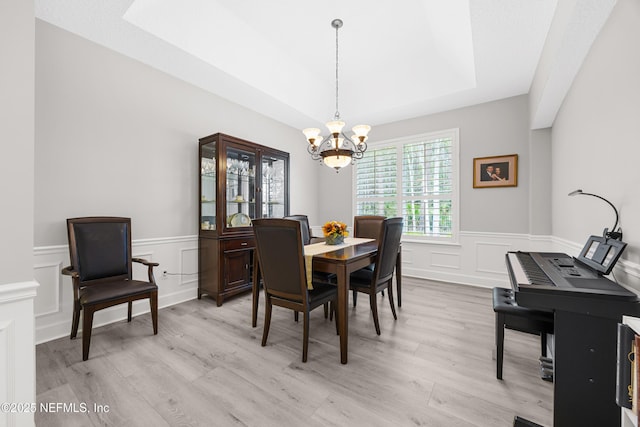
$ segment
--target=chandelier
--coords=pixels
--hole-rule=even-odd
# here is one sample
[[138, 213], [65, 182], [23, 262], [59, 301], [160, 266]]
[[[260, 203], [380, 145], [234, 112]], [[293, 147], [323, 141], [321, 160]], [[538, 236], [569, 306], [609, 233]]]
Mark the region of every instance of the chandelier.
[[307, 128], [302, 131], [309, 142], [307, 149], [313, 160], [321, 161], [327, 166], [333, 168], [338, 172], [342, 168], [351, 164], [354, 160], [362, 158], [367, 148], [365, 141], [367, 140], [367, 135], [371, 128], [369, 125], [357, 125], [352, 128], [353, 136], [349, 137], [341, 131], [345, 127], [345, 122], [341, 121], [338, 105], [338, 31], [343, 25], [342, 19], [335, 19], [331, 22], [331, 26], [336, 29], [336, 62], [335, 85], [336, 89], [335, 102], [336, 108], [333, 120], [326, 123], [328, 129], [330, 134], [326, 139], [320, 135], [321, 131], [317, 128]]

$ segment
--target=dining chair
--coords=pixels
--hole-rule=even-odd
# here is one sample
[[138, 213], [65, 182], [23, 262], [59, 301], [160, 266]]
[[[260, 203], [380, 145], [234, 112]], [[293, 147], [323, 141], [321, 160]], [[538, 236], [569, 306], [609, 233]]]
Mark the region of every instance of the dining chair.
[[313, 290], [308, 289], [303, 249], [302, 235], [300, 231], [300, 223], [296, 220], [268, 218], [253, 220], [253, 227], [256, 244], [256, 249], [263, 280], [265, 295], [265, 317], [262, 341], [262, 346], [266, 346], [269, 331], [273, 304], [279, 306], [303, 313], [303, 350], [302, 361], [307, 362], [309, 334], [309, 317], [310, 311], [330, 301], [332, 307], [330, 311], [334, 312], [334, 306], [337, 301], [337, 287], [333, 284], [312, 279]]
[[395, 218], [388, 218], [383, 220], [381, 229], [377, 240], [378, 244], [378, 250], [373, 270], [366, 267], [356, 271], [350, 275], [350, 288], [355, 291], [365, 293], [369, 295], [370, 306], [373, 316], [376, 333], [380, 336], [380, 329], [378, 315], [376, 294], [386, 289], [388, 293], [388, 297], [393, 316], [397, 320], [393, 297], [392, 281], [402, 233], [403, 220], [400, 216]]
[[[128, 322], [132, 321], [132, 301], [149, 298], [154, 336], [158, 330], [157, 308], [157, 288], [152, 269], [160, 264], [132, 257], [131, 252], [131, 219], [120, 217], [83, 217], [67, 219], [67, 228], [71, 265], [62, 270], [63, 274], [71, 276], [73, 285], [73, 318], [70, 338], [74, 339], [78, 331], [80, 312], [83, 312], [82, 344], [83, 348], [83, 361], [88, 360], [94, 313], [99, 310], [128, 302]], [[148, 281], [132, 280], [132, 261], [148, 266]]]
[[[378, 239], [385, 216], [371, 215], [361, 215], [359, 216], [354, 216], [353, 231], [353, 236], [357, 238], [365, 238]], [[353, 306], [357, 306], [357, 291], [353, 289], [352, 294]], [[375, 264], [373, 263], [366, 267], [372, 272]], [[383, 291], [381, 295], [385, 295]]]
[[[312, 237], [311, 229], [309, 223], [307, 215], [300, 214], [285, 216], [284, 219], [297, 220], [300, 224], [303, 245], [308, 245], [310, 244], [324, 241], [323, 238]], [[335, 278], [335, 274], [328, 273], [314, 272], [315, 278], [322, 281], [328, 282]], [[324, 313], [326, 319], [329, 314], [329, 309], [328, 304], [324, 304]], [[298, 314], [297, 310], [294, 314], [294, 319], [297, 323], [299, 320]]]
[[300, 222], [301, 230], [303, 241], [303, 245], [307, 245], [309, 244], [316, 243], [324, 241], [324, 239], [319, 237], [313, 237], [309, 223], [308, 216], [300, 214], [285, 216], [284, 219], [296, 220]]
[[359, 216], [354, 216], [354, 225], [353, 223], [354, 231], [354, 237], [367, 238], [377, 239], [380, 233], [380, 229], [382, 226], [383, 221], [386, 217], [385, 216], [371, 215], [361, 215]]

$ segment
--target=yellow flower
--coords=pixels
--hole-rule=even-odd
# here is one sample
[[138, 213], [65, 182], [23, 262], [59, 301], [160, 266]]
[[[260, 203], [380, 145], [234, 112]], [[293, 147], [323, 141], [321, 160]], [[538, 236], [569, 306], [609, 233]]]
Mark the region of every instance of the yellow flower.
[[345, 223], [336, 221], [329, 221], [323, 225], [322, 230], [323, 228], [323, 233], [325, 237], [334, 236], [342, 236], [347, 237], [349, 234], [347, 230], [347, 226]]

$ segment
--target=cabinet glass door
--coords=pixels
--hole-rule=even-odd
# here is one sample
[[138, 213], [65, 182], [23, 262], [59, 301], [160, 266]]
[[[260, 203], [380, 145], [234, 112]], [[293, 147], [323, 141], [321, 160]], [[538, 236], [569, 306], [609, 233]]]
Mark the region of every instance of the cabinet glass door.
[[275, 156], [267, 154], [263, 154], [261, 167], [262, 175], [262, 218], [281, 218], [288, 214], [286, 211], [286, 194], [287, 190], [286, 173], [287, 165], [285, 159]]
[[200, 200], [200, 226], [202, 230], [216, 230], [216, 176], [217, 172], [216, 165], [216, 141], [201, 145], [201, 180], [200, 187], [201, 191]]
[[242, 150], [234, 147], [228, 146], [226, 160], [226, 212], [225, 223], [227, 228], [246, 227], [251, 227], [251, 220], [256, 218], [256, 202], [255, 198], [256, 190], [256, 154], [252, 152]]

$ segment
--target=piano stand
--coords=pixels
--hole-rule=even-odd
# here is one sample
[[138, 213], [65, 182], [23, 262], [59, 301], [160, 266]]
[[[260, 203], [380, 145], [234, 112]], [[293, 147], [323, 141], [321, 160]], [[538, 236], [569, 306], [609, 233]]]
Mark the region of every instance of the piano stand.
[[556, 314], [554, 400], [554, 426], [615, 426], [620, 425], [620, 410], [615, 401], [616, 377], [617, 319], [608, 319], [580, 313], [558, 310]]
[[516, 416], [514, 419], [513, 427], [543, 427], [543, 426], [523, 418]]
[[553, 360], [545, 356], [541, 356], [539, 360], [540, 360], [540, 373], [541, 377], [544, 381], [553, 382]]
[[[577, 265], [580, 258], [569, 261], [572, 257], [562, 253], [522, 252], [507, 252], [506, 260], [509, 277], [518, 305], [532, 309], [554, 312], [554, 356], [553, 360], [554, 408], [554, 427], [620, 426], [621, 411], [616, 402], [617, 326], [623, 315], [639, 316], [640, 312], [639, 295], [602, 276], [603, 271], [589, 267], [589, 263]], [[583, 252], [596, 240], [591, 236]], [[598, 251], [609, 246], [599, 244]], [[621, 253], [622, 245], [618, 249], [617, 256]], [[618, 242], [609, 238], [608, 243]]]
[[496, 375], [497, 379], [502, 379], [503, 365], [504, 341], [504, 328], [537, 335], [541, 336], [541, 378], [544, 380], [549, 380], [549, 376], [544, 369], [543, 359], [547, 354], [547, 345], [546, 338], [547, 334], [552, 334], [554, 330], [554, 324], [553, 313], [549, 312], [531, 309], [517, 305], [515, 300], [513, 291], [510, 289], [493, 287], [493, 309], [495, 313], [496, 322], [495, 326], [496, 330]]
[[546, 290], [522, 290], [515, 295], [519, 305], [543, 309], [555, 309], [554, 326], [554, 427], [593, 426], [619, 426], [621, 410], [616, 404], [617, 324], [624, 314], [637, 315], [640, 306], [634, 300], [607, 298], [601, 295], [585, 293], [544, 291]]

